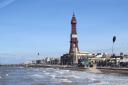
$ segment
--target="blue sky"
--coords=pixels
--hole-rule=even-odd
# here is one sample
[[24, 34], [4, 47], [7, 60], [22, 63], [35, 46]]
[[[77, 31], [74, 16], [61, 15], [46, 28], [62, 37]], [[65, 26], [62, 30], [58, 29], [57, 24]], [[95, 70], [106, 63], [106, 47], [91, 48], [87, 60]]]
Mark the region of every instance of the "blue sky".
[[[118, 52], [123, 52], [128, 53], [128, 41], [127, 37], [128, 31], [128, 1], [126, 0], [0, 0], [0, 63], [15, 63], [22, 62], [27, 60], [39, 58], [42, 56], [46, 57], [47, 56], [53, 56], [58, 57], [65, 53], [69, 52], [69, 44], [70, 38], [71, 24], [70, 23], [73, 11], [74, 11], [77, 19], [78, 25], [77, 23], [77, 28], [79, 40], [79, 47], [81, 51], [98, 52], [106, 52], [111, 53], [112, 41], [113, 34], [117, 36], [117, 40], [115, 44], [115, 52], [120, 53]], [[40, 52], [40, 56], [38, 58], [37, 56], [37, 52]]]

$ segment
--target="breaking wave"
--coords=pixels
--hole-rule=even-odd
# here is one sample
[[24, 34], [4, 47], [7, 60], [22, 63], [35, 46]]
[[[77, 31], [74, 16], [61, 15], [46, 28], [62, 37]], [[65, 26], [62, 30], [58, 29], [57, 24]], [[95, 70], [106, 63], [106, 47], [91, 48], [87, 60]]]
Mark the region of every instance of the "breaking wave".
[[43, 75], [37, 74], [33, 74], [32, 77], [37, 78], [43, 78]]
[[71, 83], [73, 81], [66, 79], [60, 79], [60, 82], [64, 82]]
[[0, 76], [0, 80], [2, 77], [3, 76]]

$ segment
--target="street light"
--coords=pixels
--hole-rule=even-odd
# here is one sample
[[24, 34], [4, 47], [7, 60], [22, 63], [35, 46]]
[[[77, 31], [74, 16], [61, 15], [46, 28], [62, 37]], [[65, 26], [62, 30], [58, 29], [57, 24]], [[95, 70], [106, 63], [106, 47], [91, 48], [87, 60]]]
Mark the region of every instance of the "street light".
[[113, 40], [111, 41], [113, 41], [112, 50], [112, 54], [114, 57], [114, 51], [113, 53], [114, 45], [114, 44], [116, 40], [116, 36], [113, 36]]

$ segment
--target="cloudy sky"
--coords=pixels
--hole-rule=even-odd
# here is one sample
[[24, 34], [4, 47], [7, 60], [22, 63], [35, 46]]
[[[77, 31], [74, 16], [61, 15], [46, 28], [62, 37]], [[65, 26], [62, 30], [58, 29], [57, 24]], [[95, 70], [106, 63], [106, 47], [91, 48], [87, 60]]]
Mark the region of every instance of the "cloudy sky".
[[[117, 53], [122, 52], [128, 53], [128, 37], [127, 39], [128, 32], [128, 1], [126, 0], [0, 0], [0, 63], [20, 63], [27, 60], [34, 59], [47, 56], [56, 56], [58, 57], [64, 53], [65, 53], [69, 51], [69, 39], [71, 29], [71, 25], [70, 23], [73, 11], [74, 11], [77, 19], [78, 25], [77, 23], [77, 28], [79, 40], [79, 47], [81, 51], [98, 52], [104, 52], [111, 53], [112, 43], [112, 39], [113, 35], [117, 35], [117, 40], [115, 44], [115, 50], [113, 50]], [[40, 52], [40, 56], [37, 57], [37, 52]]]

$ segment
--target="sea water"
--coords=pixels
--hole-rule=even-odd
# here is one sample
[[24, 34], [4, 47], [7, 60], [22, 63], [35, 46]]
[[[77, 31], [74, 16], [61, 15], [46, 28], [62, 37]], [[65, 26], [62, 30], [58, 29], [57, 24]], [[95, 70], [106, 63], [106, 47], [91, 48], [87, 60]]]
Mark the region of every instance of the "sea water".
[[95, 73], [94, 71], [94, 73], [87, 70], [88, 71], [79, 71], [65, 70], [49, 68], [29, 68], [13, 67], [0, 67], [0, 85], [128, 85], [128, 75], [125, 75], [113, 73]]

